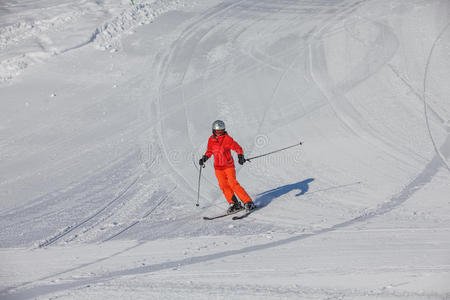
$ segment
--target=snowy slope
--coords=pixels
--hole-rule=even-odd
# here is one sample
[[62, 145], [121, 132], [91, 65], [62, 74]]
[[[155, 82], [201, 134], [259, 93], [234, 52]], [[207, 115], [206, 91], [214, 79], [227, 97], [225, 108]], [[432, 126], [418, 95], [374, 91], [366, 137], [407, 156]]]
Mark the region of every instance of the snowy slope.
[[[2, 299], [46, 298], [89, 299], [111, 298], [270, 299], [381, 298], [442, 299], [449, 297], [450, 267], [450, 184], [450, 89], [445, 80], [450, 77], [450, 4], [446, 1], [305, 1], [146, 1], [45, 1], [13, 1], [0, 5], [1, 92], [0, 113], [0, 279]], [[219, 214], [227, 205], [218, 187], [211, 160], [202, 174], [200, 208], [196, 207], [198, 160], [205, 150], [212, 120], [224, 119], [230, 133], [243, 147], [248, 158], [303, 141], [300, 147], [237, 166], [238, 179], [261, 209], [242, 221], [226, 218], [206, 223], [201, 216]]]
[[125, 33], [129, 33], [139, 26], [150, 23], [159, 15], [183, 6], [185, 2], [178, 0], [167, 0], [139, 1], [132, 5], [132, 1], [123, 0], [119, 1], [66, 1], [44, 0], [38, 4], [34, 1], [7, 1], [3, 4], [0, 25], [0, 49], [2, 49], [0, 74], [1, 73], [0, 81], [8, 81], [21, 73], [23, 69], [38, 62], [46, 61], [50, 57], [58, 55], [84, 46], [92, 43], [96, 48], [113, 52], [120, 47], [120, 37]]

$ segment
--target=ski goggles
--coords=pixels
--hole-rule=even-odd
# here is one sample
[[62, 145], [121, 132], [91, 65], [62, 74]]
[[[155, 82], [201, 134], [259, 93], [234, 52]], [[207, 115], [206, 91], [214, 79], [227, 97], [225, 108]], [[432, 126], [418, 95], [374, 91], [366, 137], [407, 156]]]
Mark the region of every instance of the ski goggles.
[[214, 130], [214, 134], [217, 135], [221, 135], [225, 134], [225, 130]]

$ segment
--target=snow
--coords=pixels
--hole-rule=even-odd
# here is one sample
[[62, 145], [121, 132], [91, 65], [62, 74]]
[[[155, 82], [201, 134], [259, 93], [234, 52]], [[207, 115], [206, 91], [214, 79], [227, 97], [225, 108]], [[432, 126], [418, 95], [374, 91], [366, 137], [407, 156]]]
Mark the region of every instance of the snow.
[[82, 47], [88, 44], [93, 44], [97, 49], [108, 50], [113, 54], [120, 46], [120, 37], [125, 33], [131, 32], [140, 25], [151, 23], [155, 18], [164, 13], [175, 9], [184, 5], [183, 1], [175, 0], [136, 1], [134, 6], [128, 0], [114, 1], [110, 0], [104, 1], [60, 1], [50, 0], [40, 1], [39, 6], [33, 1], [10, 1], [2, 4], [2, 18], [0, 22], [0, 46], [2, 50], [0, 70], [0, 82], [9, 80], [21, 74], [22, 70], [35, 63], [45, 61], [51, 57]]
[[[166, 0], [102, 1], [2, 1], [0, 12], [0, 299], [182, 299], [450, 299], [450, 89], [446, 79], [450, 77], [450, 2], [443, 0], [354, 1]], [[237, 166], [238, 180], [261, 208], [245, 219], [233, 221], [230, 216], [206, 222], [202, 217], [222, 213], [227, 207], [215, 176], [211, 159], [202, 173], [200, 207], [196, 207], [199, 157], [204, 153], [212, 121], [223, 119], [231, 136], [241, 144], [248, 158], [303, 141], [302, 145]]]

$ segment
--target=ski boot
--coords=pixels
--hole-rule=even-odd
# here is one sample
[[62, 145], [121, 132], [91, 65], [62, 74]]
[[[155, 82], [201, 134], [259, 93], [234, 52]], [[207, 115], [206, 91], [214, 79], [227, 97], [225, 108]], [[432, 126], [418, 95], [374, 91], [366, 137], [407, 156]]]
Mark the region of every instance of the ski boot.
[[246, 211], [251, 211], [255, 209], [256, 207], [253, 201], [248, 201], [250, 202], [245, 203], [245, 207]]
[[232, 198], [233, 202], [234, 203], [230, 203], [230, 205], [227, 211], [228, 214], [231, 214], [244, 209], [244, 208], [234, 194]]

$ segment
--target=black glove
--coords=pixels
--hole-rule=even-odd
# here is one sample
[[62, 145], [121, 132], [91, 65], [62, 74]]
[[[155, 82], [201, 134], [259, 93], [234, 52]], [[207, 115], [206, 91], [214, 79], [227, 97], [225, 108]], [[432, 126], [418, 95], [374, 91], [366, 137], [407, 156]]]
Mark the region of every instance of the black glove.
[[245, 163], [246, 159], [245, 159], [243, 154], [238, 154], [238, 156], [239, 164], [242, 165]]
[[203, 164], [210, 158], [206, 155], [204, 155], [199, 161], [199, 165], [202, 166], [203, 166]]

